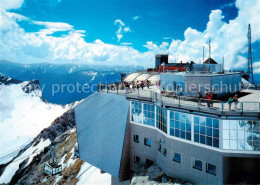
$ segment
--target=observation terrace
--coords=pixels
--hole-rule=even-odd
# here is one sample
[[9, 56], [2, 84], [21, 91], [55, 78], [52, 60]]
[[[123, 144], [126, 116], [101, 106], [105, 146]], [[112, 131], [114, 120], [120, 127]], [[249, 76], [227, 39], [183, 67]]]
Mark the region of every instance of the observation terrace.
[[166, 92], [163, 94], [160, 93], [160, 89], [156, 86], [150, 86], [149, 89], [147, 87], [136, 89], [138, 88], [131, 89], [122, 87], [119, 85], [115, 85], [113, 86], [105, 84], [99, 84], [98, 88], [98, 92], [105, 93], [109, 93], [121, 95], [125, 96], [129, 100], [143, 101], [147, 102], [156, 103], [167, 108], [177, 109], [184, 112], [191, 112], [199, 114], [210, 114], [219, 117], [237, 119], [241, 119], [241, 117], [247, 118], [249, 117], [252, 119], [256, 120], [260, 119], [260, 101], [256, 101], [260, 99], [260, 91], [247, 89], [242, 91], [248, 93], [248, 95], [238, 98], [238, 103], [236, 109], [234, 103], [232, 103], [231, 110], [229, 110], [227, 101], [214, 100], [210, 100], [211, 107], [207, 105], [209, 100], [202, 98], [201, 99], [194, 97], [182, 96], [178, 96], [171, 92]]

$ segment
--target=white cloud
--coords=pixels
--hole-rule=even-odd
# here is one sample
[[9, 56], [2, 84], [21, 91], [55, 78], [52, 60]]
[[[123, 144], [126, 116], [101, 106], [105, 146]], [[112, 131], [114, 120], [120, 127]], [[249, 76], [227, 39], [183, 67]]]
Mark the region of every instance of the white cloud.
[[[244, 57], [247, 53], [247, 33], [248, 23], [251, 23], [252, 31], [252, 42], [260, 41], [260, 21], [258, 13], [260, 10], [260, 1], [256, 0], [245, 1], [243, 0], [237, 0], [235, 4], [238, 9], [238, 16], [234, 19], [228, 22], [224, 22], [221, 10], [213, 10], [209, 16], [209, 20], [204, 31], [199, 31], [192, 28], [187, 28], [184, 33], [184, 40], [172, 40], [159, 44], [149, 41], [144, 46], [149, 50], [146, 52], [140, 52], [131, 47], [131, 43], [123, 42], [118, 46], [104, 43], [100, 40], [90, 43], [84, 39], [85, 31], [81, 30], [75, 30], [72, 25], [66, 23], [56, 22], [47, 22], [35, 21], [21, 15], [0, 10], [0, 59], [9, 60], [15, 62], [27, 63], [40, 62], [75, 62], [110, 65], [140, 65], [152, 67], [154, 63], [154, 54], [162, 53], [166, 53], [170, 54], [170, 62], [176, 61], [174, 60], [187, 62], [192, 60], [198, 62], [202, 62], [202, 46], [205, 45], [205, 56], [208, 56], [208, 51], [207, 44], [209, 39], [211, 39], [212, 56], [217, 62], [221, 63], [223, 55], [225, 58], [225, 68], [229, 69], [233, 67], [239, 68], [246, 67], [246, 58]], [[18, 21], [30, 21], [30, 23], [44, 26], [44, 28], [38, 32], [27, 32], [19, 26]], [[125, 33], [132, 30], [122, 20], [118, 19], [113, 23], [118, 26], [117, 35], [118, 42], [122, 39]], [[51, 34], [59, 31], [67, 31], [61, 36], [54, 36]], [[255, 73], [260, 71], [259, 62], [254, 64]]]
[[260, 61], [258, 61], [253, 64], [254, 72], [255, 73], [259, 73], [260, 75]]
[[131, 20], [135, 21], [139, 19], [141, 17], [139, 16], [135, 16], [131, 18], [133, 19]]
[[207, 44], [209, 39], [211, 40], [211, 48], [212, 50], [211, 55], [217, 62], [222, 63], [222, 58], [224, 55], [225, 61], [225, 69], [236, 68], [241, 68], [246, 67], [247, 59], [243, 56], [247, 54], [247, 35], [248, 23], [250, 23], [252, 28], [252, 42], [260, 41], [260, 21], [259, 17], [260, 7], [260, 0], [243, 1], [245, 0], [237, 0], [235, 4], [238, 9], [238, 15], [235, 19], [231, 20], [227, 23], [223, 21], [223, 16], [221, 10], [213, 10], [209, 16], [209, 20], [206, 29], [202, 32], [188, 27], [184, 33], [184, 41], [176, 40], [172, 40], [168, 47], [164, 43], [164, 47], [157, 45], [150, 41], [145, 46], [150, 50], [156, 52], [164, 52], [170, 54], [170, 60], [173, 62], [176, 57], [178, 61], [192, 61], [198, 62], [202, 61], [202, 46], [205, 45], [205, 59], [208, 55], [208, 48]]
[[24, 0], [1, 0], [0, 3], [0, 8], [3, 9], [7, 10], [14, 9], [19, 9], [22, 5]]
[[45, 26], [46, 27], [45, 29], [41, 29], [40, 32], [40, 33], [45, 34], [53, 34], [54, 32], [61, 31], [68, 31], [73, 29], [73, 26], [69, 24], [60, 22], [48, 22], [36, 21], [32, 21], [33, 24]]
[[119, 44], [123, 45], [133, 45], [133, 43], [125, 42]]
[[114, 25], [118, 26], [118, 30], [116, 32], [117, 38], [119, 43], [120, 41], [123, 37], [123, 34], [127, 32], [131, 32], [131, 31], [130, 27], [125, 26], [125, 24], [122, 20], [118, 19], [114, 21]]

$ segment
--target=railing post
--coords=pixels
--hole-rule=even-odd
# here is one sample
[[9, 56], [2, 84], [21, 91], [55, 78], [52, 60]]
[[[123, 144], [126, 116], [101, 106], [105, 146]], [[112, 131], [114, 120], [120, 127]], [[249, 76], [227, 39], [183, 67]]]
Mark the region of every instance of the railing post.
[[224, 103], [225, 102], [221, 101], [221, 112], [223, 116], [224, 108]]
[[243, 113], [243, 102], [239, 102], [241, 103], [240, 107], [241, 105], [241, 110]]
[[117, 85], [116, 84], [117, 92], [117, 96], [118, 94], [118, 90], [119, 86]]
[[179, 108], [180, 106], [180, 95], [178, 96], [179, 98]]
[[198, 97], [198, 109], [200, 112], [200, 99]]
[[260, 101], [259, 103], [259, 111], [260, 109]]
[[107, 92], [108, 94], [108, 82], [106, 85]]
[[139, 87], [138, 89], [138, 100], [139, 98]]

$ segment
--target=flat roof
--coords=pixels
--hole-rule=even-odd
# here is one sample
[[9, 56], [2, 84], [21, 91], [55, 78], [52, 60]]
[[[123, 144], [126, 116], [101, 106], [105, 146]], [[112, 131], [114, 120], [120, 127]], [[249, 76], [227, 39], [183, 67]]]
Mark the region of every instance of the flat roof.
[[212, 73], [206, 72], [208, 73], [198, 72], [167, 72], [165, 73], [160, 73], [163, 74], [180, 75], [181, 76], [221, 76], [234, 75], [241, 74], [238, 72], [233, 72], [217, 73]]

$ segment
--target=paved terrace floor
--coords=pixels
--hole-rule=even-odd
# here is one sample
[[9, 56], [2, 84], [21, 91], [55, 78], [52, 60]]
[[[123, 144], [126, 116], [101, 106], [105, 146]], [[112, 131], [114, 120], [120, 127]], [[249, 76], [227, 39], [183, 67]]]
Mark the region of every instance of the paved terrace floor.
[[197, 98], [180, 96], [180, 98], [171, 96], [167, 94], [160, 94], [160, 89], [156, 86], [152, 86], [148, 88], [146, 87], [142, 90], [141, 88], [132, 90], [133, 91], [127, 90], [112, 90], [103, 89], [102, 92], [113, 93], [117, 93], [125, 96], [129, 99], [136, 99], [146, 101], [159, 102], [163, 104], [164, 106], [168, 107], [184, 109], [191, 111], [197, 111], [207, 113], [215, 114], [225, 116], [248, 116], [259, 117], [260, 113], [260, 90], [244, 90], [247, 92], [252, 93], [240, 98], [236, 109], [234, 103], [232, 103], [231, 111], [230, 109], [229, 111], [227, 102], [222, 102], [218, 100], [213, 100], [211, 105], [213, 106], [208, 108], [206, 99], [202, 99], [200, 103]]

